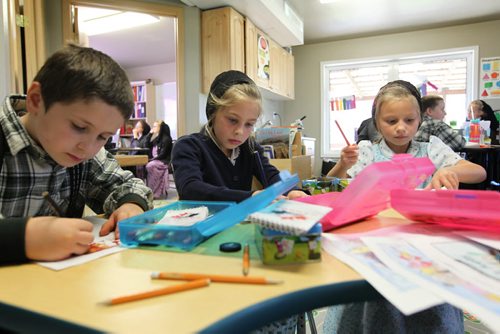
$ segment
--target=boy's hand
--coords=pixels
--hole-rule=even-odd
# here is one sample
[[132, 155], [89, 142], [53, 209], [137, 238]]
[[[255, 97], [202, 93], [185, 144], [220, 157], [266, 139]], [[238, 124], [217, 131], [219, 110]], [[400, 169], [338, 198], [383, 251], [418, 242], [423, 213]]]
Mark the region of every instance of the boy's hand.
[[26, 256], [30, 259], [35, 260], [54, 261], [63, 259], [75, 254], [82, 254], [87, 252], [89, 245], [94, 239], [92, 234], [93, 224], [83, 219], [79, 219], [52, 217], [35, 217], [29, 219], [26, 226], [25, 239], [25, 246]]
[[117, 240], [119, 237], [119, 231], [115, 229], [117, 223], [118, 222], [124, 219], [144, 213], [144, 211], [139, 205], [132, 203], [125, 203], [113, 212], [108, 219], [101, 228], [99, 235], [104, 236], [115, 230], [115, 236]]
[[424, 188], [428, 190], [431, 189], [435, 189], [437, 190], [443, 187], [447, 189], [458, 189], [459, 183], [458, 175], [453, 171], [446, 168], [443, 168], [436, 171], [436, 172], [432, 178], [430, 183]]
[[289, 192], [287, 196], [288, 199], [291, 200], [295, 199], [310, 196], [305, 193], [305, 192], [298, 190], [293, 190]]
[[344, 147], [341, 151], [340, 161], [339, 161], [346, 170], [350, 168], [355, 165], [358, 159], [359, 153], [358, 147], [357, 144], [351, 144], [351, 145]]

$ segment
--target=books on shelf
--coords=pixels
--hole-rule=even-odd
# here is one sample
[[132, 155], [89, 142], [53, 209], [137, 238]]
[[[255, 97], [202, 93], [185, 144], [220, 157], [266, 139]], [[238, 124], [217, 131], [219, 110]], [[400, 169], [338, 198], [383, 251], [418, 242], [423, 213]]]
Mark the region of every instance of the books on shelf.
[[294, 235], [299, 235], [306, 234], [321, 218], [332, 210], [332, 208], [323, 206], [283, 199], [274, 203], [259, 211], [253, 213], [248, 216], [249, 220], [260, 225], [265, 228], [283, 232]]

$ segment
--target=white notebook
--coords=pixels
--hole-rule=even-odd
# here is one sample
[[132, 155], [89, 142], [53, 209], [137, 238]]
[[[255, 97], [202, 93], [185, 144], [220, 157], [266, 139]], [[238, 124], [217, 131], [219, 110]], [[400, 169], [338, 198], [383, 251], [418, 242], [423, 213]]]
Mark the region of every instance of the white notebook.
[[325, 215], [333, 209], [328, 207], [284, 199], [273, 203], [265, 208], [248, 216], [249, 220], [269, 229], [283, 232], [294, 235], [300, 235], [305, 234]]

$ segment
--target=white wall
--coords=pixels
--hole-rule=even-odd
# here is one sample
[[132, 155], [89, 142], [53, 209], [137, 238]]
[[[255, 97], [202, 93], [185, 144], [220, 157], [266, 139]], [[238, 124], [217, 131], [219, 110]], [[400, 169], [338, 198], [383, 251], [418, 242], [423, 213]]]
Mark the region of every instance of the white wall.
[[169, 125], [171, 131], [171, 135], [173, 139], [177, 139], [177, 88], [175, 82], [161, 84], [156, 86], [156, 120], [162, 120]]
[[165, 83], [176, 82], [176, 66], [175, 62], [171, 63], [165, 63], [139, 67], [129, 68], [125, 69], [130, 81], [143, 81], [147, 79], [152, 79], [155, 85], [159, 85]]
[[11, 72], [4, 70], [10, 68], [10, 51], [8, 33], [8, 5], [7, 1], [2, 1], [0, 8], [0, 70], [0, 90], [0, 98], [3, 104], [3, 98], [10, 93], [10, 78]]
[[[404, 33], [400, 33], [330, 42], [299, 46], [293, 48], [295, 63], [295, 101], [285, 102], [285, 110], [284, 114], [287, 124], [303, 115], [307, 115], [304, 125], [307, 136], [317, 138], [316, 145], [316, 162], [314, 170], [315, 174], [319, 175], [321, 165], [320, 150], [321, 128], [320, 73], [320, 63], [324, 61], [331, 61], [380, 57], [390, 55], [411, 53], [479, 45], [479, 57], [489, 57], [500, 56], [500, 46], [498, 35], [500, 28], [500, 20], [474, 24], [462, 25], [436, 29], [430, 29]], [[494, 108], [500, 108], [500, 99], [489, 100]]]

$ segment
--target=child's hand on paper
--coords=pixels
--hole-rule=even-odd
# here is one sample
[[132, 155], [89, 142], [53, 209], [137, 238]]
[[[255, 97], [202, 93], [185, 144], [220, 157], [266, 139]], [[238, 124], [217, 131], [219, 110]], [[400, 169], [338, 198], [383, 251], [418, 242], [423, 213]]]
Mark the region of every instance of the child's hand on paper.
[[426, 190], [433, 189], [438, 190], [442, 188], [451, 189], [458, 189], [459, 183], [458, 175], [453, 171], [446, 168], [442, 168], [438, 170], [433, 176], [430, 183], [425, 187]]
[[93, 224], [85, 220], [81, 219], [50, 217], [35, 217], [29, 219], [26, 226], [25, 237], [25, 246], [26, 256], [30, 259], [48, 261], [54, 261], [63, 259], [75, 254], [83, 254], [87, 252], [90, 244], [94, 238], [92, 232]]
[[293, 190], [288, 193], [287, 198], [291, 200], [295, 199], [310, 196], [308, 195], [302, 191], [298, 190]]
[[103, 225], [99, 233], [100, 236], [104, 236], [108, 234], [115, 229], [115, 235], [116, 239], [119, 239], [119, 232], [116, 228], [116, 224], [120, 221], [124, 219], [138, 215], [144, 213], [144, 211], [139, 205], [132, 203], [125, 203], [113, 212], [108, 219]]

